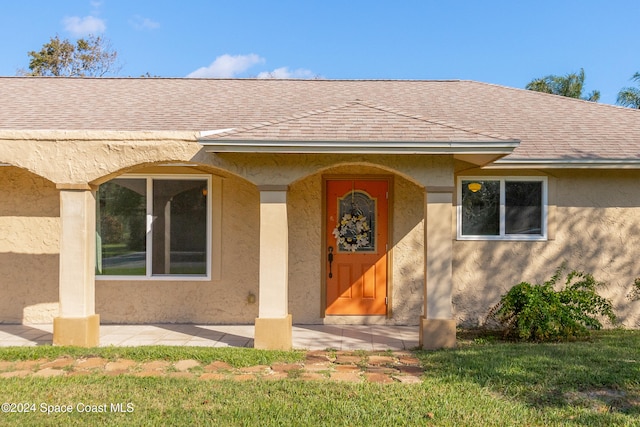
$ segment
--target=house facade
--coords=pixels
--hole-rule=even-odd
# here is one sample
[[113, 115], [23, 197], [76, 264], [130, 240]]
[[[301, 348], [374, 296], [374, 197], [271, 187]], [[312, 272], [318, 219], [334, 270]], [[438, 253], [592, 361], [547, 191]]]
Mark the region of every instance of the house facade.
[[159, 323], [254, 324], [256, 348], [291, 348], [291, 324], [345, 324], [416, 325], [423, 348], [453, 347], [456, 327], [483, 325], [488, 311], [510, 287], [522, 281], [541, 283], [562, 263], [591, 273], [609, 286], [601, 292], [612, 300], [623, 325], [640, 327], [640, 305], [626, 298], [640, 270], [640, 115], [639, 111], [470, 81], [394, 81], [0, 78], [0, 323], [54, 323], [54, 344], [98, 345], [100, 323]]

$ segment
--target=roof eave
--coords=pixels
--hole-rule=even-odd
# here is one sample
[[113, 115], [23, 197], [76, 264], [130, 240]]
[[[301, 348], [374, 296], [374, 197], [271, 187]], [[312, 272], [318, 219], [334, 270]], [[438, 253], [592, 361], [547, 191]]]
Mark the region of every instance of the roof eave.
[[199, 139], [200, 144], [204, 147], [206, 152], [217, 153], [261, 153], [284, 154], [491, 154], [506, 155], [511, 154], [520, 142], [516, 140], [496, 141], [450, 142], [427, 141], [423, 142], [401, 141], [275, 141]]
[[609, 169], [613, 168], [620, 169], [640, 169], [640, 159], [513, 159], [503, 158], [485, 166], [485, 169], [595, 169]]

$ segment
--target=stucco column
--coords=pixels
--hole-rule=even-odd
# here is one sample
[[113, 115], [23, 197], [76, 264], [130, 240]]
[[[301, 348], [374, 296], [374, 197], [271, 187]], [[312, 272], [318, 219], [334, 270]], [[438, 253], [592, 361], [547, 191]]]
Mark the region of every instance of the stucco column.
[[256, 320], [255, 325], [254, 347], [262, 349], [287, 350], [292, 349], [292, 318], [288, 311], [288, 231], [287, 208], [287, 186], [259, 186], [260, 194], [260, 249], [259, 272], [259, 316]]
[[95, 312], [95, 203], [95, 193], [87, 185], [76, 188], [72, 186], [57, 186], [60, 190], [60, 212], [61, 224], [60, 249], [59, 294], [60, 311], [58, 317], [54, 319], [53, 344], [91, 347], [99, 345], [99, 317]]
[[425, 263], [424, 314], [421, 319], [420, 334], [420, 346], [425, 349], [452, 348], [456, 343], [456, 325], [452, 315], [452, 252], [453, 248], [452, 233], [452, 225], [453, 187], [427, 187], [425, 195]]

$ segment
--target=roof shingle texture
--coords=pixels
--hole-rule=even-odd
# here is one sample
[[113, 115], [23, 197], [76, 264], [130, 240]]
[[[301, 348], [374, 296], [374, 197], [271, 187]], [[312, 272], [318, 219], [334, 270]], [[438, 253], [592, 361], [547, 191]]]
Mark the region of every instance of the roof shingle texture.
[[66, 78], [0, 77], [0, 130], [63, 130], [188, 131], [235, 130], [210, 138], [279, 139], [311, 140], [320, 139], [423, 141], [427, 142], [479, 140], [521, 140], [520, 145], [508, 159], [559, 159], [570, 160], [629, 159], [640, 160], [640, 111], [529, 91], [470, 81], [306, 80], [103, 78]]
[[379, 106], [368, 105], [360, 101], [353, 101], [343, 105], [321, 110], [315, 110], [278, 120], [226, 131], [202, 139], [231, 141], [235, 140], [286, 141], [369, 141], [373, 142], [384, 141], [420, 142], [497, 142], [512, 141], [512, 139], [496, 135], [491, 135], [470, 129], [463, 129], [449, 123], [424, 119], [420, 116], [411, 115]]

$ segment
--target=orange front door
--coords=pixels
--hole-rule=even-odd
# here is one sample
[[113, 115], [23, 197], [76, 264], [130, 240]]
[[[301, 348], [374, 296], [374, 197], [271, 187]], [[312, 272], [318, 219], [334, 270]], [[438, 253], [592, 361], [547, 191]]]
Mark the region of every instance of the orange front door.
[[329, 315], [385, 315], [387, 311], [387, 254], [388, 232], [388, 197], [389, 181], [381, 179], [326, 180], [327, 214], [326, 281], [327, 305], [325, 313]]

